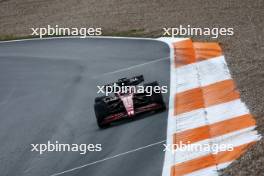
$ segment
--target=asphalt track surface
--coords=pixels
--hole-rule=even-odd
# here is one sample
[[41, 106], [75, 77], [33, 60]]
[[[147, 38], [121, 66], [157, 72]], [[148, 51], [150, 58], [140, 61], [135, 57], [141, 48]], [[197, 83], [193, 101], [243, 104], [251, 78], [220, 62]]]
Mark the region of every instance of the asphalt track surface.
[[[0, 138], [1, 142], [0, 149], [0, 174], [6, 176], [24, 176], [45, 176], [57, 173], [141, 147], [166, 139], [167, 117], [167, 111], [161, 113], [120, 124], [104, 130], [99, 130], [96, 124], [93, 108], [94, 99], [97, 95], [97, 85], [102, 85], [122, 77], [143, 74], [146, 82], [157, 80], [160, 84], [169, 86], [170, 78], [170, 72], [169, 47], [164, 43], [152, 40], [128, 39], [107, 39], [103, 38], [75, 39], [66, 39], [33, 40], [4, 43], [0, 43]], [[64, 176], [80, 175], [91, 176], [144, 176], [148, 175], [155, 176], [161, 176], [164, 157], [163, 146], [160, 144], [86, 167], [62, 174]], [[82, 155], [77, 152], [48, 152], [41, 155], [31, 151], [31, 144], [38, 144], [47, 143], [48, 140], [61, 143], [78, 144], [101, 143], [103, 150], [99, 152], [92, 152]], [[169, 93], [162, 95], [168, 107]]]

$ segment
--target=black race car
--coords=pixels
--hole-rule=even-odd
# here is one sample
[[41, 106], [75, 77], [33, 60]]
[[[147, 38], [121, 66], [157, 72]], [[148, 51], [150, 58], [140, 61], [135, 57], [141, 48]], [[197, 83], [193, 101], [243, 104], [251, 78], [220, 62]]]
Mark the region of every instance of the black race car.
[[[142, 74], [131, 78], [123, 78], [114, 83], [103, 86], [105, 90], [110, 87], [114, 87], [115, 86], [121, 88], [128, 88], [126, 89], [121, 89], [124, 91], [115, 92], [111, 95], [98, 97], [95, 98], [94, 109], [97, 121], [98, 127], [103, 128], [107, 127], [113, 122], [118, 121], [122, 119], [129, 118], [133, 118], [138, 115], [143, 113], [152, 112], [156, 112], [165, 110], [166, 106], [163, 100], [161, 92], [156, 93], [155, 88], [160, 86], [157, 81], [145, 84], [140, 84], [144, 82], [144, 78]], [[150, 92], [146, 90], [152, 90]], [[141, 88], [141, 90], [138, 89]]]

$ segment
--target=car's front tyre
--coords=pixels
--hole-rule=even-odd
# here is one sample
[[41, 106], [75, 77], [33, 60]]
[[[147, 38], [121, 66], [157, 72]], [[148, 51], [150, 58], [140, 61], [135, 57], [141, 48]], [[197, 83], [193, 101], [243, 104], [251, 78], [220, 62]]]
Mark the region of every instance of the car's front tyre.
[[105, 103], [103, 102], [97, 101], [94, 105], [94, 109], [97, 121], [97, 124], [99, 128], [105, 128], [109, 126], [111, 124], [105, 123], [103, 123], [104, 119], [107, 115], [107, 108]]

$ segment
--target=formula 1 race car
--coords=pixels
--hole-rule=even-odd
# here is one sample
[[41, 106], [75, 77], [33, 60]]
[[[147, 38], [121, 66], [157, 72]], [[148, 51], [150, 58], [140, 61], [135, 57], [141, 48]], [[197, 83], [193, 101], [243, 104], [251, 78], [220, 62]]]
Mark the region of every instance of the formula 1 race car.
[[[125, 89], [125, 91], [121, 91], [112, 93], [111, 95], [98, 97], [95, 98], [94, 110], [99, 128], [103, 128], [107, 127], [112, 123], [120, 120], [129, 118], [133, 118], [138, 115], [149, 112], [157, 112], [165, 110], [166, 106], [163, 100], [161, 92], [157, 92], [155, 87], [160, 87], [157, 81], [141, 85], [141, 83], [145, 81], [143, 75], [139, 75], [141, 76], [137, 76], [130, 78], [120, 78], [117, 82], [110, 84], [104, 86], [104, 90], [110, 87], [119, 86], [119, 88], [130, 87], [132, 89]], [[142, 91], [137, 91], [140, 87]]]

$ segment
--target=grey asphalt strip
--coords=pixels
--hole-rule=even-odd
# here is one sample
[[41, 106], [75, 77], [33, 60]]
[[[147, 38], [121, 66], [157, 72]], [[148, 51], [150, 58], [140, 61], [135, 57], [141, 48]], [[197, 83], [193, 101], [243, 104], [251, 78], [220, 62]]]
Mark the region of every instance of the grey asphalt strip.
[[[101, 85], [115, 81], [120, 78], [143, 74], [146, 82], [157, 81], [161, 84], [169, 87], [170, 77], [170, 59], [165, 59], [155, 62], [153, 61], [169, 57], [169, 49], [167, 45], [161, 42], [152, 40], [122, 39], [97, 39], [93, 38], [81, 39], [70, 39], [31, 40], [18, 42], [0, 43], [0, 138], [1, 142], [0, 149], [0, 173], [4, 176], [46, 176], [61, 172], [99, 160], [113, 156], [166, 139], [167, 117], [167, 111], [140, 119], [120, 124], [100, 131], [97, 126], [93, 109], [94, 99], [97, 95], [97, 85]], [[62, 175], [99, 176], [144, 176], [148, 175], [157, 176], [161, 175], [164, 157], [163, 146], [159, 144], [127, 155], [86, 167], [78, 169]], [[41, 155], [37, 152], [31, 152], [31, 144], [45, 144], [49, 140], [53, 142], [76, 144], [101, 143], [103, 150], [99, 152], [89, 152], [84, 155], [75, 152], [47, 152]], [[168, 106], [169, 93], [163, 96]], [[123, 70], [118, 72], [115, 70]]]

